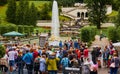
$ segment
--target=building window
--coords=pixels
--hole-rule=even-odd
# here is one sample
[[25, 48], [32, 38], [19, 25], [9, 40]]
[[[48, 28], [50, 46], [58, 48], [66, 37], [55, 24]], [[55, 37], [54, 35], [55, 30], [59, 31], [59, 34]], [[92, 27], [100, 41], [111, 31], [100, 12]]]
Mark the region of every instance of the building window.
[[82, 12], [81, 15], [81, 19], [84, 19], [84, 12]]
[[77, 17], [80, 17], [80, 12], [78, 12], [77, 15]]
[[88, 17], [88, 14], [87, 11], [85, 17]]

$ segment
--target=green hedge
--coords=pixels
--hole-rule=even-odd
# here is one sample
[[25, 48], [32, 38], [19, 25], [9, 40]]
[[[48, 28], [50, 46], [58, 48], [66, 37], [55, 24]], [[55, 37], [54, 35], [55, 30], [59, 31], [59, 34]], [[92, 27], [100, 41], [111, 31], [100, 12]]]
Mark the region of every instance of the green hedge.
[[17, 26], [13, 24], [0, 24], [0, 33], [1, 35], [8, 32], [14, 31], [18, 31], [18, 32], [30, 35], [34, 30], [34, 27], [32, 26], [28, 26], [24, 25], [23, 27], [23, 25], [19, 25]]
[[16, 25], [12, 24], [0, 24], [0, 34], [2, 34], [12, 31], [16, 31], [17, 29]]
[[118, 35], [117, 29], [114, 27], [109, 27], [108, 30], [108, 37], [111, 41], [112, 39], [112, 42], [117, 42], [119, 38]]
[[81, 29], [81, 40], [84, 42], [89, 42], [93, 40], [94, 40], [94, 38], [96, 34], [97, 28], [93, 26], [89, 26], [91, 27], [85, 27]]
[[117, 28], [117, 33], [118, 37], [117, 37], [120, 42], [120, 27]]
[[18, 32], [23, 33], [27, 35], [31, 35], [34, 31], [34, 27], [32, 26], [23, 25], [25, 26], [21, 25], [19, 25], [18, 28]]

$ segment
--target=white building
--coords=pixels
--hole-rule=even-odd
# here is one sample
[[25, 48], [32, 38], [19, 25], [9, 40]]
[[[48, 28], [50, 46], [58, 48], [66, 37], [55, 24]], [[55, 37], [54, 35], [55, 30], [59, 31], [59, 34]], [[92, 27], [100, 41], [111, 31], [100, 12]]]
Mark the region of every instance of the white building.
[[[83, 18], [84, 19], [88, 19], [88, 11], [86, 5], [87, 4], [81, 3], [83, 4], [79, 3], [75, 3], [74, 7], [62, 7], [62, 11], [61, 15], [63, 15], [71, 18], [76, 20], [79, 19]], [[107, 10], [106, 8], [107, 13], [105, 14], [109, 14], [112, 13], [112, 6], [111, 5], [107, 5]]]

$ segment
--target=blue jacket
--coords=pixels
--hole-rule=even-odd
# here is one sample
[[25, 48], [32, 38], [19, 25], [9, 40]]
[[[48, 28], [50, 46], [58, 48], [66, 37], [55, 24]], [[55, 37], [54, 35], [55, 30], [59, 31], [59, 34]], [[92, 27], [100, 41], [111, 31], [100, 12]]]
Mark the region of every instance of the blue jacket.
[[23, 61], [27, 64], [32, 64], [33, 60], [33, 54], [29, 52], [25, 54], [22, 59], [23, 59]]

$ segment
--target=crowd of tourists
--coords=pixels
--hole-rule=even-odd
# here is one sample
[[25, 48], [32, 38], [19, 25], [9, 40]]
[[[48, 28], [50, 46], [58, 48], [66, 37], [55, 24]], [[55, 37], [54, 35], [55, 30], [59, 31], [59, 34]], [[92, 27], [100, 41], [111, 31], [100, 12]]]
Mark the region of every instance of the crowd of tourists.
[[[4, 45], [6, 49], [6, 53], [4, 57], [0, 59], [0, 65], [1, 71], [3, 68], [3, 71], [7, 73], [8, 71], [9, 70], [11, 74], [13, 74], [13, 71], [16, 70], [18, 71], [18, 74], [24, 74], [24, 69], [27, 69], [28, 74], [57, 74], [58, 71], [62, 71], [63, 74], [68, 74], [65, 70], [66, 67], [75, 68], [81, 68], [79, 67], [86, 65], [87, 67], [85, 71], [84, 69], [84, 74], [98, 74], [98, 68], [100, 68], [102, 67], [101, 60], [102, 56], [103, 58], [104, 67], [110, 68], [110, 74], [117, 74], [117, 71], [120, 65], [120, 61], [118, 57], [118, 52], [114, 47], [111, 41], [109, 45], [108, 45], [103, 49], [99, 46], [97, 46], [93, 47], [93, 50], [91, 52], [88, 48], [87, 43], [84, 43], [80, 41], [80, 39], [74, 41], [73, 40], [65, 41], [64, 42], [60, 41], [59, 43], [59, 47], [54, 48], [54, 46], [49, 46], [49, 45], [47, 42], [44, 47], [41, 47], [35, 43], [31, 44], [12, 44]], [[90, 55], [91, 55], [91, 59], [90, 56]], [[88, 54], [90, 53], [92, 54]]]

